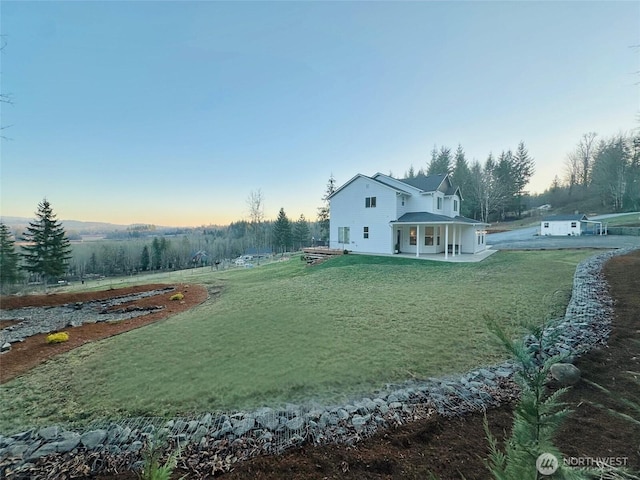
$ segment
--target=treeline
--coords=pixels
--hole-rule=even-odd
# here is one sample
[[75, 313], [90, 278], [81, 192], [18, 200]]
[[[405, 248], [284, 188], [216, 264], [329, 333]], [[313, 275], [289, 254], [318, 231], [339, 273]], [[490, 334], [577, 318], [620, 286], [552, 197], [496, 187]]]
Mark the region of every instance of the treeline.
[[561, 173], [555, 177], [550, 187], [536, 199], [539, 203], [549, 204], [555, 209], [571, 211], [576, 210], [583, 212], [597, 211], [618, 212], [640, 210], [640, 133], [630, 134], [620, 134], [599, 139], [597, 133], [591, 132], [583, 135], [573, 150], [568, 153]]
[[494, 220], [503, 220], [509, 217], [520, 217], [526, 208], [528, 193], [525, 188], [529, 182], [535, 170], [535, 161], [529, 154], [524, 142], [520, 142], [515, 150], [508, 149], [500, 153], [496, 158], [491, 152], [483, 163], [477, 160], [469, 162], [461, 145], [454, 152], [447, 146], [434, 147], [431, 153], [431, 159], [426, 168], [421, 168], [416, 172], [412, 166], [405, 174], [404, 178], [412, 178], [419, 175], [450, 174], [455, 184], [460, 188], [463, 198], [461, 205], [461, 215], [487, 222]]
[[109, 239], [71, 244], [72, 251], [68, 272], [70, 277], [79, 278], [94, 275], [112, 276], [155, 271], [177, 270], [196, 267], [213, 266], [218, 262], [233, 259], [243, 255], [261, 256], [295, 250], [314, 244], [325, 244], [318, 236], [319, 229], [316, 223], [307, 221], [303, 214], [295, 221], [289, 220], [282, 208], [276, 221], [265, 221], [258, 225], [253, 225], [248, 221], [238, 221], [224, 227], [206, 227], [190, 229], [179, 234], [170, 234], [141, 238], [130, 238], [118, 240]]
[[[172, 229], [163, 234], [154, 228], [146, 227], [130, 230], [122, 238], [71, 242], [62, 225], [56, 218], [49, 202], [45, 199], [39, 205], [35, 220], [18, 236], [5, 225], [0, 222], [0, 285], [5, 291], [7, 286], [23, 283], [55, 283], [61, 280], [79, 280], [99, 276], [131, 275], [142, 272], [163, 271], [209, 266], [213, 267], [242, 255], [264, 256], [295, 250], [312, 245], [325, 245], [327, 240], [321, 238], [322, 232], [319, 222], [310, 222], [302, 215], [295, 221], [289, 220], [283, 208], [275, 221], [238, 221], [226, 226], [214, 226], [186, 229]], [[142, 235], [127, 235], [133, 231]]]

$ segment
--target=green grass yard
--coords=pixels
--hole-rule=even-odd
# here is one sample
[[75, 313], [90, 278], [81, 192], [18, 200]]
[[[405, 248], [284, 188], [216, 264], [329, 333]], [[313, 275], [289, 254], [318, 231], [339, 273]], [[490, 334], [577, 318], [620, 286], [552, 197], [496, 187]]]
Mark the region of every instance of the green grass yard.
[[561, 315], [569, 298], [576, 264], [594, 252], [591, 251], [499, 252], [479, 263], [447, 263], [388, 257], [346, 255], [310, 268], [296, 258], [254, 268], [217, 272], [206, 269], [137, 279], [141, 282], [184, 281], [223, 286], [222, 295], [189, 311], [161, 322], [74, 350], [0, 387], [0, 429], [3, 433], [27, 425], [51, 424], [61, 422], [85, 422], [102, 417], [187, 414], [207, 410], [238, 409], [312, 400], [336, 402], [395, 382], [459, 372], [500, 361], [504, 353], [487, 332], [485, 315], [495, 318], [512, 334], [519, 334], [524, 325], [541, 322], [545, 317]]

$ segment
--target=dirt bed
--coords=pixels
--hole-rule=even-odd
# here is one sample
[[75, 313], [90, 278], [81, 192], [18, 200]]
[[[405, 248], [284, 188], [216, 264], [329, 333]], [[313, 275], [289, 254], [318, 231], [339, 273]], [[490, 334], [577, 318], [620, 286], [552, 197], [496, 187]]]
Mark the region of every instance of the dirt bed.
[[[102, 339], [144, 326], [189, 309], [205, 301], [208, 296], [207, 289], [201, 285], [183, 284], [168, 285], [164, 284], [154, 284], [92, 292], [68, 293], [55, 293], [46, 295], [6, 296], [0, 297], [0, 308], [7, 311], [27, 307], [49, 307], [81, 302], [104, 301], [117, 297], [173, 287], [173, 292], [182, 292], [185, 298], [180, 301], [169, 301], [172, 292], [151, 296], [122, 304], [120, 307], [163, 307], [145, 315], [112, 323], [91, 323], [65, 329], [69, 334], [69, 341], [56, 344], [47, 344], [45, 334], [33, 335], [23, 342], [13, 343], [11, 350], [0, 357], [0, 383], [4, 383], [55, 356], [90, 342]], [[9, 327], [11, 322], [4, 321], [3, 328]]]

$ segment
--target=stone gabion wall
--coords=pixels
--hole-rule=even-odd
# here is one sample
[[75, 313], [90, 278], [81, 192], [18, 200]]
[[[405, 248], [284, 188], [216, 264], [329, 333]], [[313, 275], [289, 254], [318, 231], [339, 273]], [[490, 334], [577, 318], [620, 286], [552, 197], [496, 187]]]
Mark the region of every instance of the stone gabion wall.
[[[207, 458], [241, 459], [260, 454], [277, 453], [299, 444], [353, 443], [372, 434], [380, 428], [386, 428], [429, 416], [436, 412], [450, 416], [485, 409], [516, 398], [518, 392], [512, 377], [519, 368], [514, 361], [508, 360], [500, 364], [474, 370], [463, 375], [407, 382], [341, 406], [303, 405], [286, 405], [281, 408], [264, 407], [251, 412], [207, 413], [197, 417], [171, 419], [139, 418], [93, 424], [83, 432], [69, 430], [59, 426], [32, 429], [9, 436], [0, 436], [0, 478], [45, 478], [52, 461], [80, 463], [76, 460], [84, 455], [86, 462], [82, 467], [94, 473], [107, 473], [111, 464], [134, 469], [140, 465], [140, 454], [146, 441], [156, 435], [168, 438], [172, 446], [188, 446], [184, 451], [198, 457], [200, 452], [208, 452]], [[542, 340], [530, 336], [524, 339], [531, 351], [538, 352], [540, 363], [550, 356], [561, 355], [570, 359], [606, 342], [611, 329], [613, 305], [602, 270], [603, 264], [613, 256], [629, 253], [633, 248], [600, 253], [580, 263], [575, 271], [572, 296], [564, 317], [546, 324]], [[231, 465], [220, 460], [217, 465], [206, 467], [223, 471]], [[196, 460], [181, 465], [197, 470]]]

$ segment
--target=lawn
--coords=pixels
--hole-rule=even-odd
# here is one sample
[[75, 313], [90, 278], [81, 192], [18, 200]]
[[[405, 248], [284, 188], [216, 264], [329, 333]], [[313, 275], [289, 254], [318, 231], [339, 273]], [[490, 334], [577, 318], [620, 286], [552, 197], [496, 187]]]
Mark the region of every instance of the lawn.
[[485, 315], [495, 318], [513, 335], [520, 333], [524, 325], [542, 322], [546, 317], [562, 315], [569, 297], [576, 264], [594, 252], [584, 251], [499, 252], [479, 263], [447, 263], [385, 257], [346, 255], [310, 268], [296, 258], [254, 268], [217, 272], [206, 269], [138, 280], [152, 282], [167, 280], [197, 282], [224, 287], [222, 295], [184, 313], [152, 325], [74, 350], [1, 387], [0, 431], [16, 430], [20, 426], [89, 420], [100, 417], [185, 414], [209, 410], [235, 409], [313, 400], [336, 402], [395, 382], [459, 372], [502, 360], [503, 352], [486, 331]]
[[632, 213], [634, 214], [629, 214], [611, 218], [604, 219], [601, 221], [609, 226], [640, 226], [640, 214], [636, 213]]

